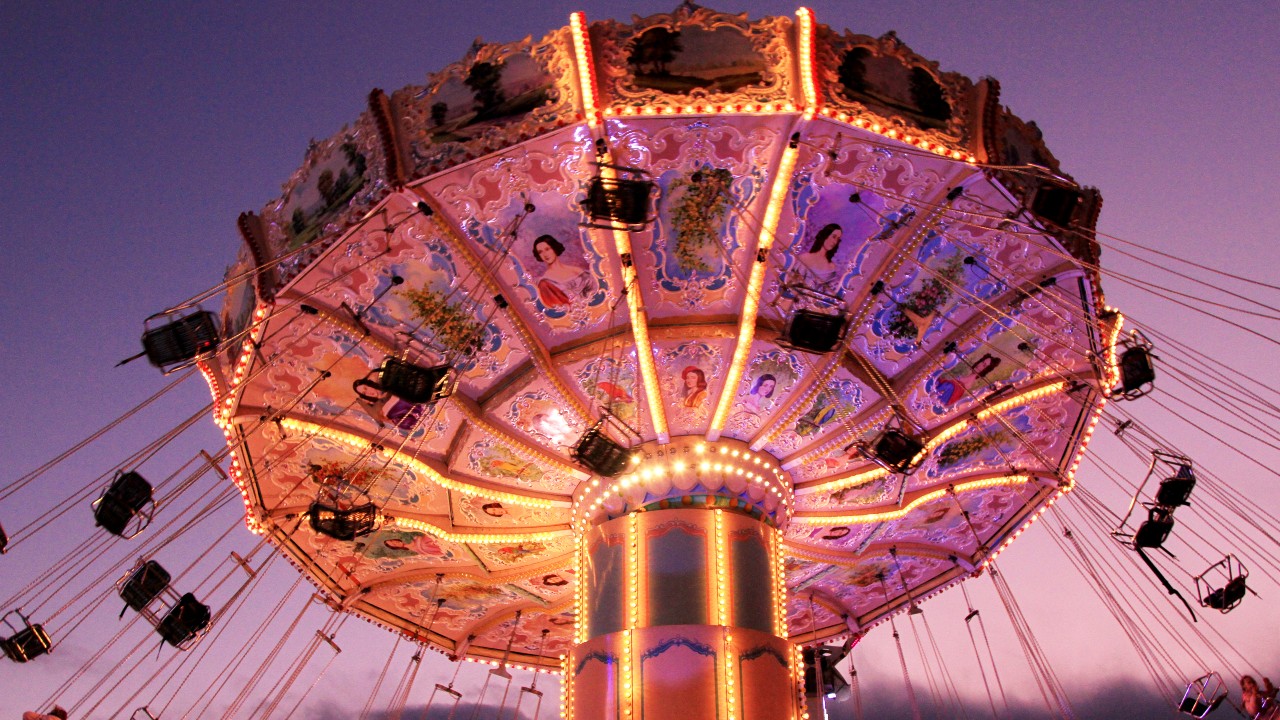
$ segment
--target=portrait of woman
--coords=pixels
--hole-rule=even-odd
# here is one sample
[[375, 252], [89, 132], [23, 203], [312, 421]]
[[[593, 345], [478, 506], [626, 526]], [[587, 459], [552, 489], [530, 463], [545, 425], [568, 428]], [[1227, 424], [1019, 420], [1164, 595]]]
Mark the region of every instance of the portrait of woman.
[[810, 249], [798, 257], [796, 269], [797, 278], [793, 281], [809, 289], [831, 295], [837, 294], [838, 269], [834, 263], [834, 257], [838, 250], [843, 236], [842, 227], [837, 223], [829, 223], [821, 228], [816, 234]]
[[535, 239], [532, 248], [534, 257], [545, 266], [544, 274], [537, 281], [537, 292], [540, 301], [548, 308], [562, 308], [595, 295], [597, 287], [594, 277], [587, 269], [576, 266], [562, 260], [566, 247], [552, 235], [542, 235]]
[[708, 387], [705, 374], [701, 369], [695, 366], [686, 366], [682, 372], [683, 390], [682, 405], [687, 408], [698, 408], [705, 401]]
[[772, 397], [776, 389], [777, 379], [773, 374], [763, 373], [756, 379], [748, 396], [743, 403], [744, 410], [755, 415], [759, 415], [770, 409], [773, 403]]

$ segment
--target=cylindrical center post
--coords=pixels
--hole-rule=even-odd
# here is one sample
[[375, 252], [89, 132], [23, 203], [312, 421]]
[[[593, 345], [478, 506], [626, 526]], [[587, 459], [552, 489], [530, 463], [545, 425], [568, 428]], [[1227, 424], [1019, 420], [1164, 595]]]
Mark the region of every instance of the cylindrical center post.
[[743, 444], [679, 440], [644, 454], [628, 474], [596, 483], [579, 495], [578, 583], [576, 645], [567, 660], [565, 716], [577, 720], [713, 720], [789, 720], [800, 717], [803, 671], [798, 650], [786, 639], [786, 589], [782, 571], [779, 517], [785, 522], [792, 498], [783, 490], [789, 485], [773, 460], [749, 452]]

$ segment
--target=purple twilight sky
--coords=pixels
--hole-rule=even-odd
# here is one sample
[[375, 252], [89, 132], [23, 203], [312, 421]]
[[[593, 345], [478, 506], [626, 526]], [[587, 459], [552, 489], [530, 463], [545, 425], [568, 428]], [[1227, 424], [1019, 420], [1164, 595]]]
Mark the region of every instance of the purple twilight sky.
[[[90, 555], [92, 521], [78, 490], [210, 401], [201, 381], [192, 378], [128, 423], [11, 497], [1, 489], [159, 390], [167, 381], [144, 362], [112, 367], [138, 350], [143, 318], [218, 283], [238, 248], [236, 216], [262, 207], [301, 163], [309, 139], [327, 137], [358, 116], [372, 87], [394, 91], [462, 57], [475, 37], [503, 43], [563, 26], [577, 9], [596, 20], [671, 11], [675, 0], [574, 3], [558, 0], [450, 3], [423, 1], [371, 3], [163, 3], [11, 2], [0, 5], [0, 120], [3, 166], [0, 202], [9, 219], [0, 301], [0, 521], [11, 533], [32, 523], [41, 529], [0, 561], [0, 602], [67, 554]], [[1068, 174], [1104, 193], [1099, 232], [1182, 258], [1178, 271], [1213, 284], [1228, 282], [1201, 265], [1277, 285], [1280, 150], [1272, 131], [1280, 114], [1280, 4], [1248, 2], [858, 2], [814, 0], [817, 21], [874, 36], [892, 30], [916, 52], [970, 78], [997, 77], [1004, 105], [1038, 125]], [[1000, 567], [1081, 718], [1171, 717], [1119, 626], [1050, 537], [1056, 522], [1039, 524], [1001, 558]], [[1104, 239], [1104, 290], [1111, 305], [1205, 354], [1193, 360], [1213, 375], [1223, 362], [1268, 386], [1277, 385], [1275, 289], [1231, 280], [1233, 290], [1254, 300], [1253, 316], [1184, 300], [1205, 313], [1156, 298], [1140, 282], [1239, 307], [1245, 304], [1121, 255], [1131, 247]], [[1280, 443], [1250, 437], [1275, 419], [1216, 407], [1205, 393], [1170, 383], [1125, 408], [1225, 480], [1231, 501], [1267, 525], [1280, 501]], [[1231, 614], [1204, 616], [1191, 653], [1171, 644], [1162, 672], [1185, 679], [1225, 667], [1206, 647], [1221, 649], [1235, 668], [1280, 677], [1280, 588], [1274, 577], [1276, 543], [1263, 541], [1250, 580], [1262, 594]], [[925, 627], [899, 619], [913, 680], [928, 717], [949, 673], [974, 717], [989, 717], [988, 701], [966, 632], [964, 598], [954, 589], [925, 606], [948, 673], [920, 666]], [[43, 703], [123, 625], [110, 601], [73, 629], [64, 625], [54, 655], [23, 666], [0, 660], [0, 713], [9, 718]], [[289, 698], [301, 718], [356, 717], [392, 650], [391, 636], [357, 620], [342, 628], [340, 659], [306, 699]], [[153, 692], [173, 668], [149, 640], [124, 657], [145, 635], [138, 628], [110, 649], [106, 662], [136, 670], [91, 717], [124, 716], [158, 697], [174, 717], [202, 702], [193, 695], [209, 678]], [[1000, 676], [1017, 717], [1048, 717], [1003, 607], [986, 577], [965, 584], [992, 637]], [[865, 707], [885, 717], [909, 717], [897, 652], [883, 626], [854, 650]], [[202, 659], [213, 674], [226, 670], [297, 576], [283, 562]], [[254, 542], [230, 507], [170, 551], [195, 563], [220, 563], [233, 548], [248, 553]], [[206, 414], [193, 430], [154, 459], [158, 474], [175, 470], [202, 448], [215, 451], [223, 440]], [[1143, 462], [1103, 430], [1091, 449], [1135, 483], [1145, 473]], [[1168, 617], [1180, 613], [1145, 571], [1132, 564], [1129, 595]], [[1122, 511], [1128, 497], [1086, 462], [1078, 480], [1113, 510]], [[759, 16], [794, 13], [786, 2], [726, 0], [715, 8]], [[431, 684], [454, 669], [432, 653], [408, 703], [420, 706]], [[403, 645], [368, 717], [380, 717], [408, 659]], [[83, 586], [68, 576], [54, 581], [42, 604], [50, 612], [66, 602], [58, 588]], [[256, 647], [257, 656], [227, 675], [243, 685], [270, 647]], [[219, 717], [235, 693], [228, 691], [191, 717]], [[230, 716], [250, 717], [274, 677]], [[475, 691], [484, 672], [468, 664], [459, 683]], [[77, 696], [99, 679], [101, 663], [67, 693]], [[1187, 570], [1221, 549], [1192, 548]], [[300, 623], [310, 636], [326, 617], [318, 610]], [[832, 717], [855, 718], [851, 701], [840, 702]], [[283, 614], [293, 617], [306, 602], [302, 589]], [[324, 660], [316, 660], [297, 687], [306, 688]], [[1197, 414], [1196, 407], [1228, 420], [1235, 430]], [[1095, 547], [1097, 562], [1113, 562], [1111, 548]], [[213, 494], [222, 481], [208, 475], [198, 481]]]

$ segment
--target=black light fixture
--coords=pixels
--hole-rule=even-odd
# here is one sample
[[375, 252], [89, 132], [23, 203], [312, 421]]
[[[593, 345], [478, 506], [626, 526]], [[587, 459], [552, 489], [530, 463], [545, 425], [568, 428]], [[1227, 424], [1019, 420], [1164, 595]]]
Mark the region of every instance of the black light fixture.
[[111, 484], [99, 499], [92, 505], [96, 523], [112, 534], [120, 537], [131, 538], [138, 534], [149, 524], [154, 506], [151, 485], [137, 472], [118, 472]]
[[153, 560], [148, 560], [136, 566], [119, 585], [118, 592], [128, 608], [141, 612], [168, 588], [171, 576], [159, 563]]
[[[353, 389], [363, 399], [372, 403], [380, 402], [386, 398], [366, 392], [366, 388], [395, 397], [413, 404], [428, 405], [450, 395], [453, 389], [453, 377], [452, 368], [446, 364], [424, 367], [388, 355], [379, 367], [370, 372], [366, 377], [353, 383]], [[375, 381], [374, 374], [380, 376]]]
[[1161, 480], [1155, 498], [1155, 504], [1171, 508], [1188, 505], [1188, 501], [1196, 483], [1196, 478], [1194, 472], [1189, 464], [1181, 464], [1175, 474]]
[[655, 186], [646, 173], [640, 169], [599, 163], [598, 167], [609, 167], [618, 173], [615, 177], [604, 177], [597, 173], [588, 184], [585, 198], [581, 203], [584, 212], [591, 220], [586, 226], [624, 230], [641, 230], [654, 219], [650, 211], [650, 202]]
[[216, 318], [211, 312], [197, 308], [181, 311], [172, 311], [153, 315], [145, 321], [142, 339], [145, 354], [150, 362], [167, 374], [187, 366], [201, 356], [216, 351], [219, 341], [219, 335]]
[[[6, 656], [15, 662], [24, 663], [48, 652], [51, 647], [51, 640], [41, 624], [32, 624], [28, 617], [22, 614], [20, 610], [12, 610], [1, 619], [11, 632], [8, 636], [0, 639], [0, 647]], [[16, 627], [10, 617], [16, 615], [21, 627]]]
[[1148, 519], [1140, 524], [1132, 539], [1132, 544], [1135, 549], [1149, 548], [1158, 549], [1168, 537], [1174, 525], [1172, 510], [1156, 506], [1148, 509]]
[[630, 453], [628, 449], [615, 441], [606, 434], [605, 429], [606, 418], [603, 417], [587, 430], [573, 447], [571, 451], [572, 458], [595, 473], [604, 477], [615, 477], [625, 469], [630, 459]]
[[192, 640], [198, 638], [211, 622], [211, 613], [209, 607], [199, 602], [192, 593], [185, 593], [156, 626], [157, 631], [164, 641], [177, 648], [184, 649], [190, 646]]
[[779, 343], [791, 348], [821, 354], [830, 353], [843, 339], [847, 326], [847, 319], [844, 315], [824, 313], [808, 309], [799, 309], [792, 315]]

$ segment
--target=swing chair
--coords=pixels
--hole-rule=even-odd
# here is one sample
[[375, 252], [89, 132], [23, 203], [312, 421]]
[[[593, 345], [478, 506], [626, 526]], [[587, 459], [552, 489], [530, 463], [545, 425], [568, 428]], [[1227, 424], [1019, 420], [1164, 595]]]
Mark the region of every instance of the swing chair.
[[586, 430], [571, 450], [571, 458], [600, 476], [607, 477], [615, 477], [625, 469], [631, 458], [629, 449], [615, 441], [606, 430], [614, 429], [614, 435], [627, 435], [630, 428], [610, 413], [607, 408], [596, 423]]
[[[8, 636], [0, 639], [0, 647], [6, 656], [15, 662], [24, 663], [49, 652], [51, 648], [51, 639], [40, 624], [33, 624], [18, 608], [7, 613], [0, 619], [11, 631]], [[16, 616], [21, 628], [16, 626], [10, 616]]]
[[[826, 313], [816, 310], [803, 308], [795, 311], [789, 320], [785, 330], [778, 338], [778, 344], [787, 348], [819, 354], [831, 353], [844, 339], [848, 326], [848, 318], [842, 313]], [[807, 288], [791, 288], [801, 296], [808, 295], [830, 297]]]
[[97, 524], [112, 534], [129, 540], [141, 533], [149, 524], [155, 509], [152, 487], [138, 472], [129, 472], [118, 472], [112, 482], [97, 501], [93, 502], [93, 513]]
[[921, 454], [925, 446], [920, 429], [913, 423], [895, 410], [894, 416], [870, 442], [858, 441], [853, 446], [865, 457], [891, 473], [910, 475], [923, 460]]
[[1153, 345], [1139, 330], [1133, 330], [1129, 337], [1119, 343], [1123, 348], [1118, 361], [1120, 380], [1118, 385], [1105, 391], [1109, 399], [1116, 400], [1133, 400], [1143, 396], [1152, 390], [1155, 376], [1152, 352]]
[[1225, 684], [1218, 672], [1210, 672], [1188, 684], [1178, 708], [1181, 713], [1197, 718], [1202, 718], [1214, 710], [1224, 701], [1228, 694]]
[[130, 608], [136, 611], [160, 634], [164, 641], [181, 650], [188, 650], [203, 636], [211, 620], [210, 608], [199, 602], [191, 592], [180, 595], [169, 583], [172, 576], [155, 560], [139, 561], [133, 569], [117, 583], [118, 593], [126, 604], [120, 615]]
[[504, 712], [512, 680], [512, 676], [507, 669], [507, 665], [510, 653], [522, 614], [523, 610], [516, 610], [511, 633], [501, 661], [497, 667], [491, 669], [486, 676], [475, 705], [471, 714], [469, 720], [476, 720], [485, 698], [491, 680], [496, 677], [505, 681], [502, 699], [495, 717], [499, 720]]
[[614, 177], [604, 177], [598, 171], [586, 187], [586, 197], [579, 203], [590, 220], [580, 226], [610, 230], [642, 231], [656, 218], [650, 207], [655, 187], [648, 173], [637, 168], [601, 163], [596, 163], [596, 168], [608, 168], [616, 172]]
[[453, 688], [462, 665], [466, 648], [474, 637], [469, 635], [464, 642], [457, 647], [454, 656], [456, 664], [454, 674], [447, 685], [436, 683], [422, 714], [422, 718], [435, 717], [431, 712], [438, 694], [442, 693], [453, 698], [445, 720], [453, 720], [462, 697], [462, 693]]
[[[537, 689], [538, 672], [534, 672], [531, 684], [520, 688], [515, 706], [510, 720], [519, 720], [524, 717], [521, 713], [526, 699], [531, 699], [533, 703], [532, 720], [539, 720], [543, 697], [543, 692]], [[541, 656], [550, 630], [545, 627], [541, 632], [541, 639], [538, 656]], [[500, 712], [496, 720], [502, 720]]]
[[313, 531], [343, 541], [350, 541], [373, 532], [380, 523], [381, 515], [364, 490], [347, 482], [344, 478], [331, 477], [329, 482], [319, 482], [320, 487], [316, 499], [308, 508], [308, 520]]
[[361, 399], [371, 404], [378, 404], [393, 396], [411, 404], [429, 405], [452, 394], [456, 384], [456, 374], [451, 366], [444, 364], [427, 367], [420, 366], [389, 355], [379, 367], [371, 370], [367, 376], [353, 383], [353, 389]]
[[216, 351], [219, 341], [219, 333], [216, 319], [212, 312], [205, 311], [197, 307], [158, 313], [146, 319], [142, 339], [145, 354], [151, 364], [160, 369], [165, 375], [189, 366], [202, 356]]
[[[1247, 586], [1248, 571], [1233, 554], [1228, 554], [1221, 560], [1211, 566], [1200, 575], [1195, 577], [1197, 595], [1200, 599], [1201, 606], [1218, 610], [1225, 614], [1239, 605], [1247, 593], [1257, 594]], [[1217, 576], [1217, 581], [1210, 580], [1210, 576]]]
[[[1160, 548], [1174, 525], [1173, 514], [1177, 507], [1189, 505], [1189, 498], [1196, 484], [1196, 478], [1191, 458], [1162, 450], [1152, 450], [1152, 458], [1147, 475], [1135, 491], [1128, 510], [1117, 527], [1112, 533], [1118, 540], [1135, 548]], [[1129, 531], [1127, 525], [1136, 508], [1140, 504], [1148, 509], [1148, 518], [1133, 532]], [[1163, 474], [1152, 500], [1143, 500], [1143, 491], [1156, 473]]]

